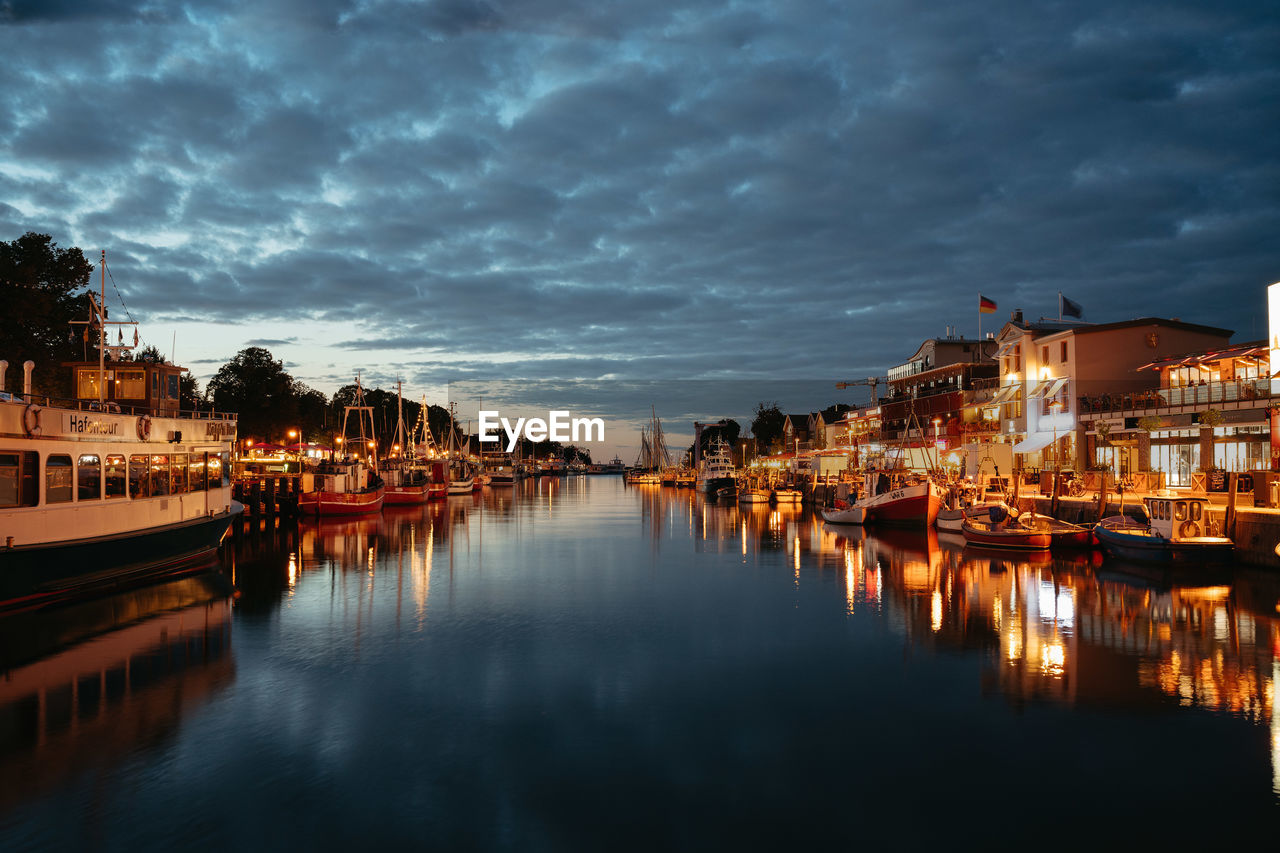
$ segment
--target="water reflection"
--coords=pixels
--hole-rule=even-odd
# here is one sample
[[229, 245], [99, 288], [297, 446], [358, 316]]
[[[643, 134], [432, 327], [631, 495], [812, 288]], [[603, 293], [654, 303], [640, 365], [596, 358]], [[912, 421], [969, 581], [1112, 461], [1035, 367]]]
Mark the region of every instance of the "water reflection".
[[0, 625], [0, 815], [95, 769], [119, 764], [139, 748], [173, 737], [184, 717], [231, 683], [235, 670], [230, 651], [231, 591], [222, 575], [206, 573], [51, 610], [8, 616]]
[[[1271, 729], [1273, 787], [1280, 796], [1280, 726], [1274, 712], [1280, 685], [1280, 579], [1262, 572], [1180, 569], [1171, 571], [1108, 561], [1097, 551], [1020, 554], [967, 547], [962, 537], [944, 533], [825, 524], [809, 510], [727, 506], [696, 500], [698, 548], [737, 546], [743, 555], [776, 549], [794, 553], [797, 581], [803, 564], [821, 574], [831, 567], [840, 572], [848, 614], [885, 612], [910, 643], [982, 654], [981, 688], [1017, 706], [1033, 701], [1130, 711], [1178, 706], [1234, 716]], [[646, 498], [652, 508], [664, 505], [660, 497]], [[680, 495], [673, 503], [684, 508], [690, 501]]]
[[[178, 848], [192, 837], [172, 801], [210, 801], [237, 818], [216, 840], [234, 843], [248, 825], [265, 837], [286, 831], [295, 845], [334, 846], [333, 824], [354, 827], [344, 846], [384, 837], [482, 849], [572, 849], [702, 847], [850, 847], [862, 843], [955, 843], [976, 815], [995, 814], [1010, 840], [1043, 831], [1045, 801], [1086, 812], [1149, 816], [1173, 803], [1229, 807], [1231, 826], [1276, 806], [1280, 785], [1280, 732], [1275, 723], [1280, 586], [1274, 576], [1235, 572], [1224, 576], [1152, 575], [1084, 553], [1062, 556], [985, 553], [933, 532], [831, 526], [805, 508], [718, 504], [690, 490], [624, 486], [614, 478], [549, 478], [359, 519], [247, 524], [224, 554], [225, 575], [235, 581], [236, 652], [169, 676], [193, 699], [205, 681], [236, 684], [200, 708], [200, 726], [161, 725], [179, 733], [138, 751], [103, 784], [117, 834], [154, 821]], [[22, 741], [34, 756], [97, 707], [85, 692], [66, 714], [61, 675], [45, 684], [44, 718]], [[10, 670], [51, 660], [114, 628], [79, 618], [6, 664]], [[43, 819], [10, 817], [29, 838], [46, 839], [68, 803], [49, 785]], [[1133, 833], [1179, 833], [1182, 827], [1137, 819]], [[60, 758], [69, 774], [94, 761], [87, 745], [84, 759]]]

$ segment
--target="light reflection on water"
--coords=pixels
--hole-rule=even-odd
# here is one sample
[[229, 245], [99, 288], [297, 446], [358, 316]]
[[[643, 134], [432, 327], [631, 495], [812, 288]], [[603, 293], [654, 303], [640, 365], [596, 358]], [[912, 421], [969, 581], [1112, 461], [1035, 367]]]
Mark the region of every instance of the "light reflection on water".
[[0, 622], [7, 679], [0, 686], [0, 846], [246, 846], [391, 842], [506, 849], [798, 846], [871, 840], [958, 841], [956, 823], [998, 813], [1002, 831], [1042, 830], [1042, 802], [1059, 800], [1080, 829], [1181, 804], [1209, 810], [1202, 830], [1136, 819], [1121, 834], [1180, 839], [1274, 819], [1280, 792], [1280, 731], [1274, 716], [1280, 651], [1280, 584], [1271, 576], [1246, 572], [1172, 577], [1104, 563], [1096, 554], [1023, 556], [975, 551], [950, 535], [827, 525], [802, 507], [720, 506], [686, 490], [623, 486], [616, 478], [543, 480], [361, 519], [254, 525], [227, 550], [223, 570], [236, 596], [214, 578], [186, 579], [71, 608]]

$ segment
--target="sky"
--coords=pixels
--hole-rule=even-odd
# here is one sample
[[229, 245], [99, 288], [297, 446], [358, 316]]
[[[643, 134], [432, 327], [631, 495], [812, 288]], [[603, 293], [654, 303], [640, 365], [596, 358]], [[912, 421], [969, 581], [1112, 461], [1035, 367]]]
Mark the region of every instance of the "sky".
[[[0, 0], [0, 240], [35, 231], [109, 261], [108, 305], [117, 289], [144, 337], [205, 381], [245, 346], [265, 346], [297, 378], [329, 394], [359, 373], [370, 387], [404, 382], [407, 396], [447, 397], [448, 383], [509, 379], [725, 381], [754, 379], [831, 381], [879, 375], [949, 327], [976, 336], [979, 293], [998, 302], [981, 329], [994, 332], [1016, 307], [1030, 318], [1057, 315], [1059, 291], [1082, 306], [1095, 323], [1159, 315], [1235, 330], [1235, 341], [1265, 338], [1265, 287], [1280, 278], [1280, 6], [1273, 2], [863, 2], [720, 2], [269, 0], [178, 3], [117, 0]], [[818, 409], [843, 397], [785, 402]]]

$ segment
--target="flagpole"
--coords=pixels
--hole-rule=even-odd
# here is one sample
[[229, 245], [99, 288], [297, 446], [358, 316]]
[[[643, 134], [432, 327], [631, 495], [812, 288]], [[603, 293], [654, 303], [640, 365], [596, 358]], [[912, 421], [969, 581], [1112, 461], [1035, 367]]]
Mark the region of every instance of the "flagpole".
[[1059, 313], [1058, 320], [1062, 322], [1063, 316], [1063, 303], [1061, 291], [1058, 292], [1059, 304]]
[[979, 305], [978, 328], [979, 354], [981, 353], [982, 339], [981, 325], [982, 307], [982, 296], [979, 292]]

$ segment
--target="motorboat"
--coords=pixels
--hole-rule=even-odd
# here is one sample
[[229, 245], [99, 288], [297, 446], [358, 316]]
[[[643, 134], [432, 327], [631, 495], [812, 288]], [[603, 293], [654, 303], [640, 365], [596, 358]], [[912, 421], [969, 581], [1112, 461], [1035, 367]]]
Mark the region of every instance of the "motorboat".
[[1168, 564], [1209, 564], [1230, 562], [1234, 553], [1234, 544], [1231, 539], [1217, 534], [1212, 528], [1205, 498], [1192, 497], [1149, 496], [1143, 499], [1148, 519], [1146, 523], [1124, 516], [1114, 516], [1103, 519], [1094, 527], [1094, 534], [1107, 556], [1135, 561]]

